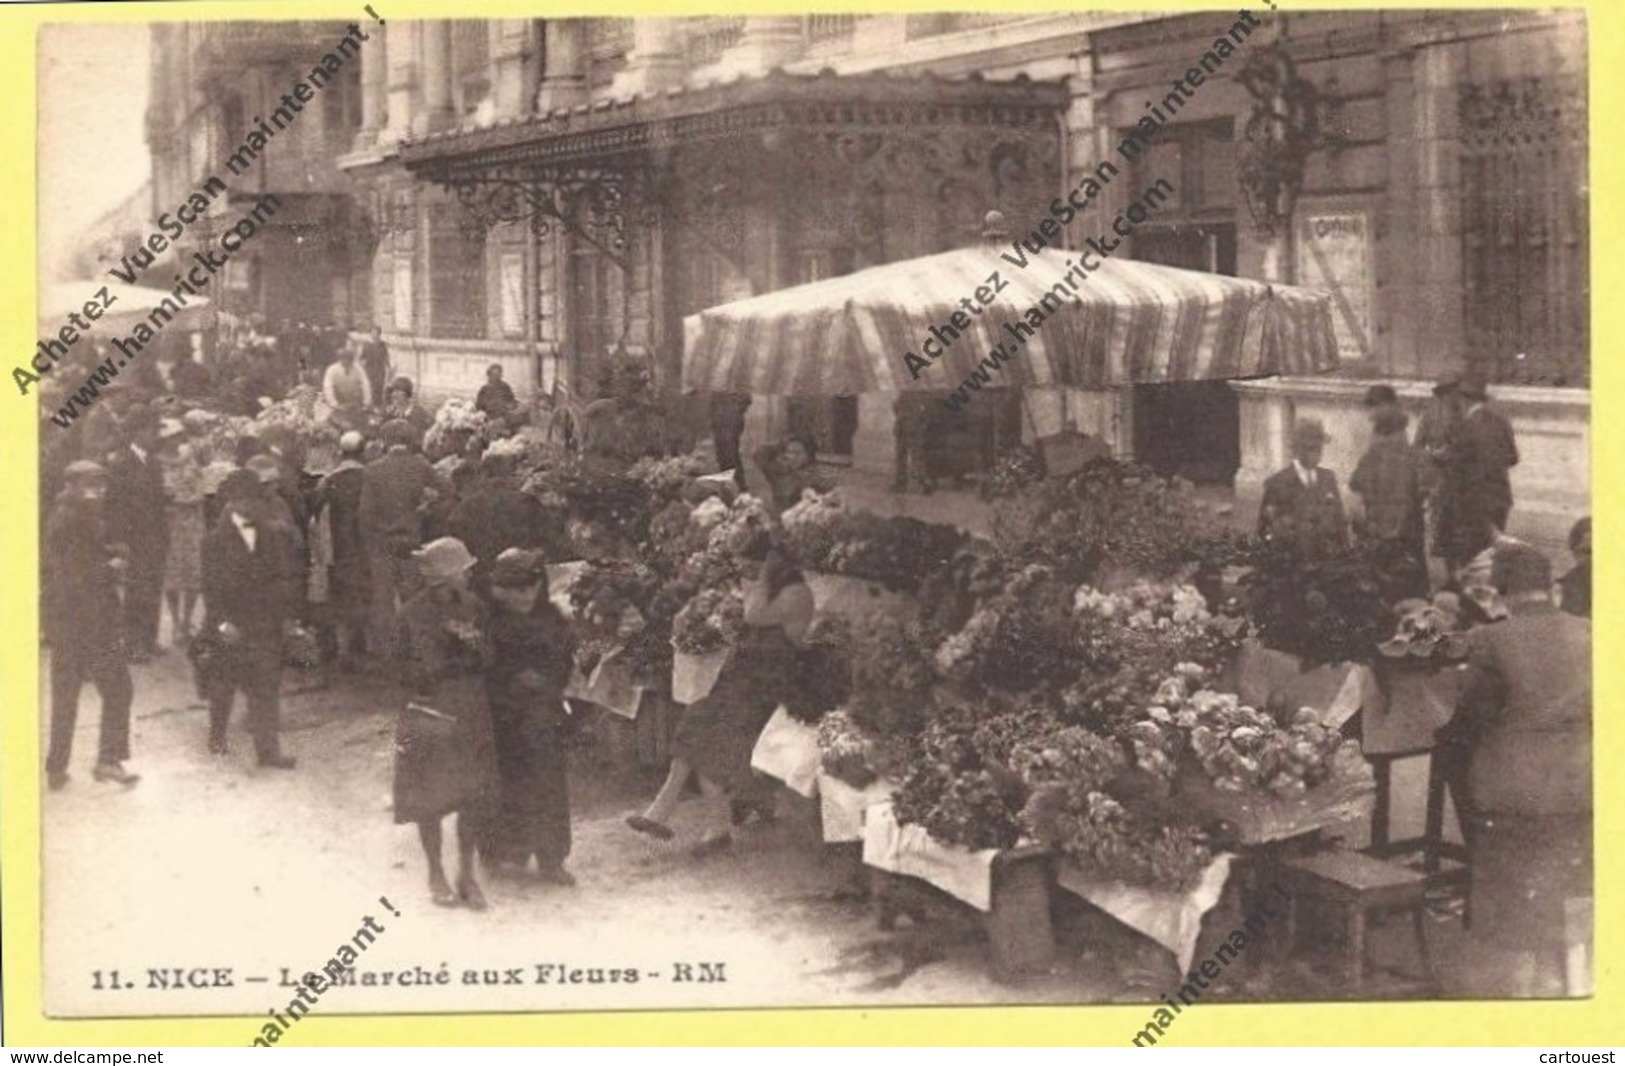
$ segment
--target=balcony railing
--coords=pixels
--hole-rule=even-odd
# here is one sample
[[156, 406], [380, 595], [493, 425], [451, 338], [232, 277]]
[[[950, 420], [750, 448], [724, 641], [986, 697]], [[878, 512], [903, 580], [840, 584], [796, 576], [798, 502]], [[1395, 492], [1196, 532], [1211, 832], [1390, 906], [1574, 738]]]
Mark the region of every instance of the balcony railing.
[[742, 17], [706, 17], [685, 21], [688, 60], [691, 66], [698, 66], [713, 62], [742, 39], [746, 19]]
[[907, 16], [906, 35], [909, 40], [971, 30], [1019, 21], [1033, 16], [1024, 14], [963, 13], [937, 13]]
[[854, 32], [859, 15], [812, 15], [806, 17], [804, 24], [804, 32], [807, 42], [811, 44], [850, 38]]

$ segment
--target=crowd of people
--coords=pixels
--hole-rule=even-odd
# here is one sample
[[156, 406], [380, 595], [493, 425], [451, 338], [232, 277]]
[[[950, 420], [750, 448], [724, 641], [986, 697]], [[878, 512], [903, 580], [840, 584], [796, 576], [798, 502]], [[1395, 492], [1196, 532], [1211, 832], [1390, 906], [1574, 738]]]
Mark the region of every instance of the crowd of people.
[[[1346, 506], [1335, 472], [1320, 465], [1329, 436], [1322, 421], [1302, 417], [1292, 426], [1292, 463], [1265, 480], [1256, 531], [1262, 539], [1289, 544], [1308, 562], [1333, 558], [1357, 539], [1376, 545], [1391, 563], [1405, 594], [1426, 597], [1434, 587], [1459, 588], [1463, 574], [1505, 537], [1514, 502], [1510, 471], [1520, 462], [1514, 432], [1508, 419], [1490, 402], [1487, 380], [1474, 373], [1440, 379], [1412, 437], [1408, 417], [1392, 385], [1372, 384], [1365, 398], [1372, 436], [1348, 482], [1353, 507]], [[1564, 610], [1589, 618], [1590, 519], [1577, 521], [1568, 538], [1576, 566], [1558, 582]]]
[[[417, 827], [434, 903], [484, 908], [478, 869], [522, 871], [556, 886], [573, 884], [566, 734], [575, 631], [550, 598], [547, 564], [567, 557], [532, 496], [520, 488], [512, 455], [496, 449], [444, 473], [422, 451], [431, 420], [409, 378], [391, 378], [375, 340], [338, 348], [318, 379], [340, 435], [335, 459], [310, 470], [303, 440], [271, 431], [239, 437], [230, 456], [210, 452], [210, 401], [155, 403], [205, 379], [197, 370], [157, 363], [158, 382], [118, 386], [81, 433], [78, 454], [45, 474], [52, 500], [44, 527], [44, 631], [51, 648], [51, 731], [46, 775], [52, 790], [66, 785], [81, 688], [94, 684], [103, 704], [95, 779], [132, 786], [129, 719], [134, 690], [130, 666], [169, 652], [158, 640], [166, 604], [173, 644], [189, 655], [209, 723], [199, 754], [229, 757], [232, 710], [240, 690], [258, 766], [292, 771], [279, 726], [284, 672], [291, 659], [324, 680], [364, 670], [402, 685], [394, 780], [394, 820]], [[1440, 736], [1441, 752], [1458, 752], [1472, 800], [1462, 827], [1474, 857], [1475, 905], [1519, 943], [1552, 943], [1527, 901], [1583, 894], [1568, 884], [1588, 871], [1589, 782], [1590, 521], [1576, 525], [1569, 541], [1577, 565], [1558, 581], [1541, 552], [1506, 537], [1517, 442], [1479, 377], [1441, 380], [1413, 436], [1394, 388], [1375, 384], [1366, 396], [1372, 435], [1349, 482], [1352, 506], [1322, 460], [1327, 430], [1310, 418], [1293, 426], [1291, 464], [1266, 481], [1257, 530], [1262, 539], [1293, 544], [1309, 563], [1334, 557], [1356, 540], [1384, 545], [1414, 597], [1460, 586], [1475, 567], [1501, 592], [1510, 618], [1474, 630], [1459, 714]], [[729, 848], [732, 826], [772, 810], [749, 766], [752, 745], [775, 708], [759, 675], [802, 648], [814, 619], [812, 593], [782, 541], [770, 537], [749, 554], [757, 570], [745, 602], [745, 629], [710, 697], [683, 713], [665, 786], [627, 825], [643, 836], [671, 841], [674, 806], [694, 778], [703, 796], [698, 856]], [[811, 440], [798, 436], [752, 453], [771, 515], [829, 487]], [[745, 477], [741, 443], [748, 397], [711, 404], [711, 437], [696, 447], [713, 469]], [[499, 367], [492, 367], [474, 405], [492, 421], [526, 417]], [[618, 447], [642, 418], [631, 401], [622, 427], [586, 419], [576, 425], [582, 447]], [[229, 375], [284, 356], [250, 329], [221, 367]], [[452, 818], [457, 864], [449, 877], [442, 854], [445, 821]]]

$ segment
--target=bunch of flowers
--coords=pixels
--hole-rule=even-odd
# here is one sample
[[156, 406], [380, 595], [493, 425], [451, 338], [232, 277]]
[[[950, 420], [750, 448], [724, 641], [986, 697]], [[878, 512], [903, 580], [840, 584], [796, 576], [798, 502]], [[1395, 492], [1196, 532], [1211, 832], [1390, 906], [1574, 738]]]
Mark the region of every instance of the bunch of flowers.
[[1021, 814], [1022, 824], [1034, 838], [1050, 845], [1095, 875], [1158, 889], [1183, 892], [1193, 889], [1212, 860], [1212, 850], [1205, 835], [1196, 826], [1164, 823], [1126, 805], [1106, 792], [1071, 781], [1036, 788]]
[[951, 680], [1000, 691], [1025, 692], [1068, 675], [1073, 644], [1069, 610], [1070, 592], [1055, 579], [1052, 570], [1040, 564], [1031, 564], [1006, 576], [999, 593], [982, 604], [959, 631], [946, 639], [936, 650], [934, 661], [940, 673]]
[[[298, 386], [284, 399], [273, 403], [256, 414], [248, 428], [253, 434], [264, 439], [283, 434], [307, 443], [318, 442], [336, 443], [341, 434], [339, 428], [318, 414], [315, 405], [319, 395], [311, 386]], [[232, 454], [229, 444], [224, 454]]]
[[673, 500], [679, 498], [693, 479], [703, 472], [698, 463], [690, 455], [667, 458], [641, 458], [628, 469], [627, 476], [643, 484], [653, 497], [663, 500]]
[[700, 590], [676, 615], [672, 629], [672, 641], [679, 652], [694, 655], [709, 655], [733, 646], [743, 629], [743, 599], [737, 589], [706, 588]]
[[571, 604], [576, 617], [601, 630], [614, 630], [620, 627], [623, 612], [628, 608], [642, 612], [652, 600], [660, 585], [657, 575], [647, 567], [639, 564], [617, 561], [588, 563], [569, 589]]
[[950, 564], [957, 552], [969, 541], [966, 534], [955, 527], [904, 517], [885, 517], [868, 512], [851, 512], [836, 498], [812, 494], [785, 512], [781, 520], [790, 546], [809, 569], [875, 581], [895, 591], [916, 592], [931, 574]]
[[849, 701], [851, 694], [851, 628], [843, 618], [824, 618], [816, 621], [800, 646], [786, 646], [787, 662], [769, 667], [773, 675], [771, 686], [777, 689], [777, 700], [791, 717], [803, 723], [815, 723]]
[[1378, 649], [1386, 657], [1426, 661], [1456, 661], [1466, 656], [1466, 645], [1460, 598], [1455, 593], [1439, 592], [1432, 600], [1408, 599], [1396, 604], [1394, 610], [1397, 620], [1393, 636], [1379, 644]]
[[1113, 460], [1098, 460], [1067, 478], [1042, 481], [1023, 498], [1030, 513], [1018, 530], [1005, 533], [1005, 550], [1018, 560], [1048, 562], [1069, 580], [1090, 583], [1107, 566], [1123, 567], [1156, 578], [1169, 577], [1198, 565], [1216, 565], [1236, 552], [1239, 540], [1189, 491], [1187, 484], [1164, 478], [1143, 467]]
[[818, 721], [817, 734], [823, 772], [856, 788], [866, 788], [876, 780], [877, 776], [870, 762], [871, 740], [855, 725], [846, 709], [840, 708], [825, 715]]
[[1268, 791], [1279, 797], [1296, 797], [1333, 774], [1345, 745], [1337, 729], [1326, 725], [1318, 710], [1301, 707], [1284, 726], [1268, 713], [1243, 704], [1237, 695], [1200, 687], [1206, 679], [1205, 671], [1191, 664], [1163, 681], [1144, 719], [1130, 731], [1136, 759], [1141, 768], [1171, 780], [1176, 760], [1187, 750], [1218, 790], [1231, 792]]
[[1321, 560], [1306, 559], [1290, 544], [1272, 543], [1256, 549], [1253, 569], [1243, 580], [1247, 611], [1263, 645], [1302, 658], [1306, 667], [1333, 662], [1368, 662], [1391, 632], [1393, 613], [1384, 598], [1384, 589], [1392, 584], [1392, 577], [1381, 568], [1370, 549], [1359, 545], [1334, 557]]
[[750, 556], [766, 542], [772, 528], [772, 517], [759, 499], [749, 494], [742, 494], [727, 506], [727, 512], [711, 530], [707, 546], [708, 551], [725, 553], [735, 557]]
[[1023, 835], [1017, 814], [1025, 798], [1022, 782], [1007, 770], [984, 757], [970, 737], [947, 722], [932, 721], [922, 733], [914, 750], [914, 759], [894, 797], [893, 810], [899, 824], [918, 824], [939, 842], [975, 850], [1013, 847]]
[[471, 401], [465, 398], [454, 397], [441, 404], [435, 413], [433, 422], [424, 437], [423, 448], [426, 455], [436, 458], [461, 453], [472, 439], [486, 437], [489, 429], [489, 421], [485, 413], [475, 409]]
[[877, 738], [916, 735], [932, 715], [936, 697], [936, 677], [930, 653], [918, 626], [880, 613], [851, 620], [850, 656], [852, 697], [850, 704], [851, 717], [858, 726]]
[[531, 454], [530, 442], [522, 434], [512, 434], [492, 440], [483, 455], [488, 457], [513, 459], [517, 463], [526, 461]]

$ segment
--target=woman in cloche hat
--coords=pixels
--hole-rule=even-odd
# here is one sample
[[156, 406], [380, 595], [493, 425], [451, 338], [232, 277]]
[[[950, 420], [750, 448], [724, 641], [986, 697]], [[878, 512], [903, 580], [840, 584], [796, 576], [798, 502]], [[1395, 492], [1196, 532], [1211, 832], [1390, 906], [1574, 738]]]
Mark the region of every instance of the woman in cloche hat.
[[[474, 857], [478, 834], [490, 818], [497, 798], [498, 780], [485, 677], [491, 661], [488, 616], [481, 601], [468, 588], [468, 572], [476, 560], [461, 541], [446, 536], [422, 546], [413, 556], [426, 587], [402, 608], [402, 623], [407, 635], [407, 679], [413, 694], [397, 722], [394, 785], [395, 824], [416, 823], [428, 863], [431, 895], [437, 905], [484, 909], [487, 904], [475, 876]], [[454, 892], [442, 864], [442, 822], [447, 814], [456, 814], [458, 869]]]

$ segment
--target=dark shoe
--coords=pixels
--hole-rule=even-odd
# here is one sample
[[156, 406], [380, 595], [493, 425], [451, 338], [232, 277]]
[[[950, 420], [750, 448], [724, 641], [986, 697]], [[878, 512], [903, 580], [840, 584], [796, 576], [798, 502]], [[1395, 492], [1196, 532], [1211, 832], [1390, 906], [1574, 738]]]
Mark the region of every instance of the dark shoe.
[[635, 831], [663, 841], [671, 841], [675, 835], [671, 829], [662, 823], [656, 822], [641, 815], [631, 815], [626, 820], [626, 824]]
[[542, 867], [538, 873], [538, 879], [544, 883], [565, 887], [573, 887], [578, 883], [573, 875], [561, 865]]
[[50, 790], [55, 791], [59, 791], [67, 785], [70, 779], [66, 771], [48, 771], [47, 776], [47, 783]]
[[116, 783], [128, 786], [132, 785], [139, 781], [139, 776], [127, 770], [119, 763], [98, 763], [93, 770], [94, 779], [98, 781]]
[[282, 754], [262, 756], [258, 759], [258, 765], [264, 768], [288, 770], [294, 769], [297, 761], [294, 757]]

